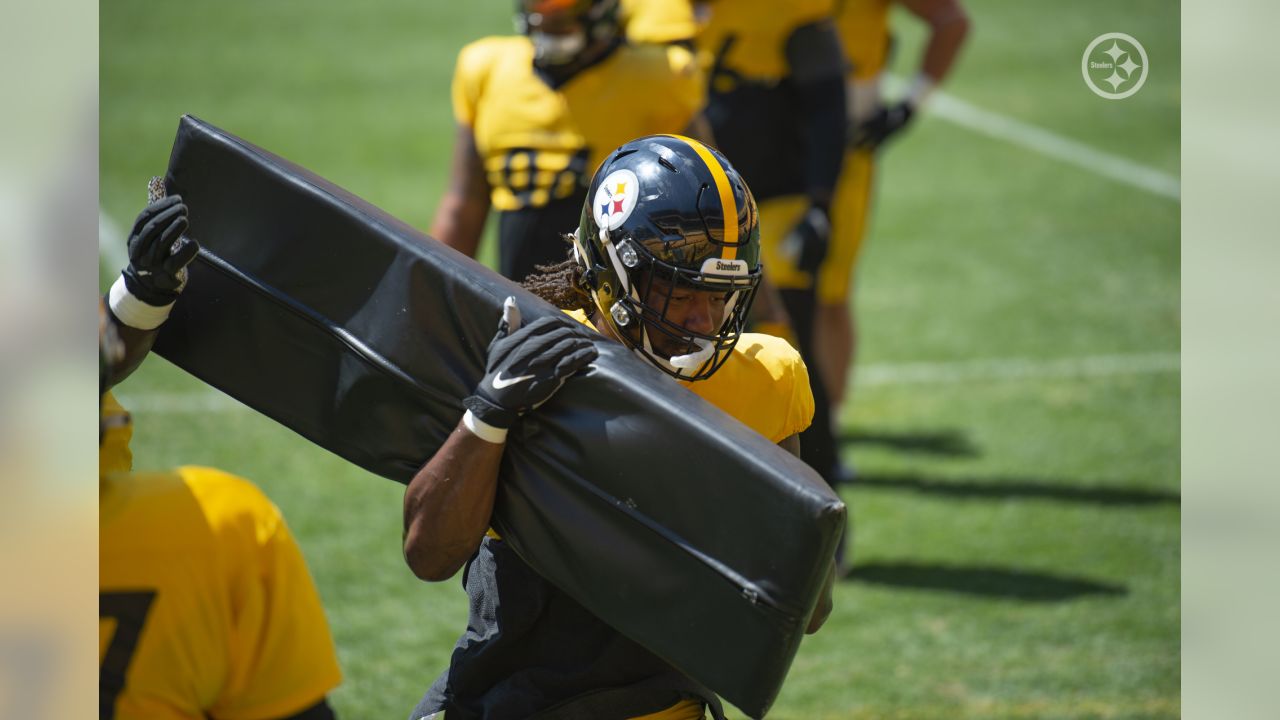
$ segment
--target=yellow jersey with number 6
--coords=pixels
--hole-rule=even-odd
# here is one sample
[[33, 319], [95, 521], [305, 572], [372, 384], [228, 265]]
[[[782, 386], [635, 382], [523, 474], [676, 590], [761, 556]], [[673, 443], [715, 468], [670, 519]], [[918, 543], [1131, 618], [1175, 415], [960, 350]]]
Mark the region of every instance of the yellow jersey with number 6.
[[491, 204], [496, 211], [508, 211], [540, 207], [554, 199], [567, 198], [585, 188], [586, 182], [607, 153], [637, 136], [682, 131], [704, 104], [705, 90], [691, 52], [679, 46], [622, 44], [602, 60], [580, 72], [555, 89], [534, 70], [532, 42], [524, 36], [483, 38], [464, 47], [457, 61], [452, 89], [455, 119], [472, 130], [491, 190]]

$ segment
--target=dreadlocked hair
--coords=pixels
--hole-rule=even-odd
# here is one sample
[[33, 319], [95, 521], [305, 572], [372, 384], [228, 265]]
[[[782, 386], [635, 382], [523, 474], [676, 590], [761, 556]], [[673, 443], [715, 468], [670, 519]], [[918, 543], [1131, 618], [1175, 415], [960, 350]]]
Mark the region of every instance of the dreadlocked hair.
[[[565, 260], [558, 263], [545, 265], [535, 265], [535, 272], [527, 276], [521, 284], [527, 290], [563, 310], [583, 310], [589, 314], [595, 308], [593, 299], [583, 286], [583, 270], [573, 256], [571, 249], [569, 255]], [[571, 240], [567, 235], [565, 240]]]

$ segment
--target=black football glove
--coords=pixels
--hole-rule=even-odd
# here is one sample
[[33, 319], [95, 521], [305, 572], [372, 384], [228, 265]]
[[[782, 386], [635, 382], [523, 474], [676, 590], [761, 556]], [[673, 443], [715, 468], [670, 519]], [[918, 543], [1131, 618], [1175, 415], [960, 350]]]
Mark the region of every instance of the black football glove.
[[587, 332], [556, 317], [546, 317], [520, 328], [520, 314], [513, 297], [507, 297], [498, 331], [489, 347], [485, 375], [472, 396], [466, 398], [463, 404], [474, 418], [499, 431], [510, 429], [521, 416], [543, 404], [555, 394], [569, 377], [595, 360], [598, 353]]
[[817, 272], [827, 253], [830, 240], [831, 224], [827, 211], [818, 205], [812, 205], [784, 239], [781, 248], [784, 254], [798, 270], [812, 274]]
[[883, 106], [872, 116], [852, 130], [850, 142], [854, 148], [876, 149], [891, 137], [906, 128], [914, 116], [914, 109], [911, 103], [904, 101], [891, 105]]
[[122, 273], [126, 287], [131, 295], [151, 306], [165, 306], [174, 302], [185, 285], [187, 277], [186, 266], [194, 259], [199, 249], [198, 243], [183, 234], [188, 226], [187, 208], [179, 195], [171, 195], [152, 202], [139, 215], [128, 238], [129, 264]]

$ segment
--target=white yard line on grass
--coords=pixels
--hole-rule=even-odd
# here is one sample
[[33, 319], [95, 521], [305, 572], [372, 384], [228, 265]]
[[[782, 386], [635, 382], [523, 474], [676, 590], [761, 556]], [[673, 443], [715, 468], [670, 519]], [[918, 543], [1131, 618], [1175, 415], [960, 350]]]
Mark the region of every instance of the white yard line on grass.
[[1007, 116], [982, 109], [944, 92], [935, 92], [925, 112], [991, 138], [1009, 143], [1075, 166], [1086, 171], [1180, 202], [1180, 181], [1176, 177], [1125, 158], [1102, 151], [1090, 146]]
[[860, 387], [913, 384], [945, 384], [965, 382], [992, 382], [1070, 378], [1093, 378], [1123, 375], [1177, 373], [1180, 369], [1180, 355], [1176, 353], [1148, 353], [1142, 354], [1088, 356], [1073, 358], [1047, 359], [1005, 358], [932, 363], [870, 364], [857, 369], [854, 382]]
[[[990, 137], [1075, 166], [1087, 171], [1176, 201], [1180, 201], [1180, 181], [1176, 177], [1133, 161], [1098, 149], [1002, 114], [982, 109], [943, 91], [937, 91], [932, 95], [927, 111], [937, 117]], [[123, 267], [128, 259], [122, 229], [100, 208], [99, 235], [100, 256], [111, 267]], [[905, 87], [900, 78], [891, 77], [887, 80], [890, 87]]]
[[[1087, 356], [1075, 358], [1046, 359], [1008, 358], [936, 363], [873, 364], [859, 368], [855, 380], [859, 387], [923, 384], [951, 384], [965, 382], [997, 382], [1081, 378], [1089, 379], [1123, 375], [1144, 375], [1180, 372], [1180, 359], [1178, 353], [1149, 353], [1143, 354]], [[126, 390], [117, 394], [122, 405], [133, 412], [155, 414], [202, 414], [247, 411], [246, 407], [222, 393], [214, 391], [187, 393], [130, 393]]]

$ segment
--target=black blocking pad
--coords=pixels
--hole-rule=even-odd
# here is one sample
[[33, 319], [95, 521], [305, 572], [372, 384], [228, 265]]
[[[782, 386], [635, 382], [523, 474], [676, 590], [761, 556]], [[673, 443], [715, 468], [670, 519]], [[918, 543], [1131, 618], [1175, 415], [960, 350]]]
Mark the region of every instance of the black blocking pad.
[[[606, 622], [754, 717], [764, 715], [781, 687], [826, 577], [846, 515], [840, 499], [802, 462], [691, 393], [622, 347], [600, 336], [598, 361], [510, 433], [493, 525], [530, 566]], [[187, 288], [157, 340], [156, 351], [183, 369], [339, 456], [384, 477], [406, 484], [458, 423], [464, 398], [483, 376], [485, 350], [496, 329], [504, 297], [515, 295], [526, 323], [545, 315], [575, 321], [492, 271], [298, 166], [193, 117], [182, 117], [165, 182], [190, 206], [190, 235], [202, 244]]]

